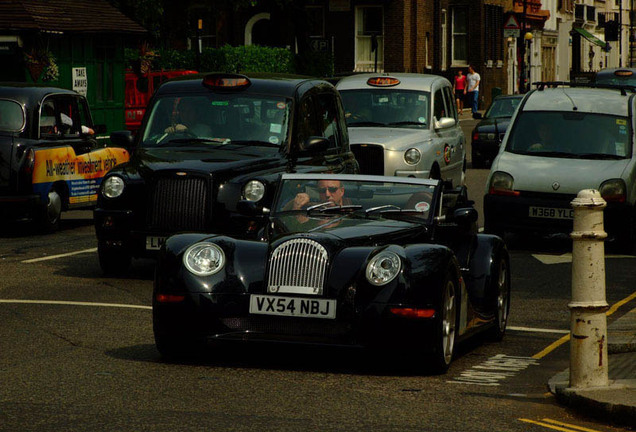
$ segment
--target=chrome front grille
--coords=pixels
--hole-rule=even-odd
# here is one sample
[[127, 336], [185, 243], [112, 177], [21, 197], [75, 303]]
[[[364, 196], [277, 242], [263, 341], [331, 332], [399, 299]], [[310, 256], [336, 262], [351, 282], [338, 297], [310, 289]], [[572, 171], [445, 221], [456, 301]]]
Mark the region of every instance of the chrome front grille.
[[270, 256], [269, 264], [268, 293], [289, 293], [322, 295], [324, 283], [328, 262], [328, 254], [325, 248], [317, 242], [309, 239], [297, 238], [285, 242], [277, 247]]
[[148, 223], [150, 229], [171, 232], [187, 230], [204, 230], [208, 219], [209, 199], [209, 183], [206, 178], [187, 176], [178, 176], [174, 177], [160, 177], [154, 183], [150, 196], [150, 204], [148, 208]]

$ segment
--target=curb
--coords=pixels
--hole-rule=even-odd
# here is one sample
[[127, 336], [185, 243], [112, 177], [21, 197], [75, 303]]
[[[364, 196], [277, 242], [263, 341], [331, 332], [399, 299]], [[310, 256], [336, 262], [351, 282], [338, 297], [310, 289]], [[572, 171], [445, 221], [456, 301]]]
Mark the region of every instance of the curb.
[[617, 392], [634, 390], [636, 383], [636, 379], [624, 380], [611, 380], [608, 386], [592, 388], [581, 390], [566, 387], [569, 385], [569, 369], [556, 375], [549, 381], [548, 385], [550, 390], [555, 396], [558, 402], [583, 414], [608, 423], [624, 426], [633, 427], [636, 416], [636, 406], [613, 402], [610, 400]]

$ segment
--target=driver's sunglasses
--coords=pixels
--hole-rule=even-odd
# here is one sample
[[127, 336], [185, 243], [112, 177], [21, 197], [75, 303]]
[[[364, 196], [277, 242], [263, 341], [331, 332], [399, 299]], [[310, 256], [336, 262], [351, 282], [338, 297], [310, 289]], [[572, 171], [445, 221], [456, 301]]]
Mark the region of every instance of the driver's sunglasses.
[[328, 191], [327, 190], [332, 194], [336, 193], [341, 187], [337, 187], [333, 186], [331, 187], [327, 187], [319, 188], [317, 189], [320, 194], [324, 194]]

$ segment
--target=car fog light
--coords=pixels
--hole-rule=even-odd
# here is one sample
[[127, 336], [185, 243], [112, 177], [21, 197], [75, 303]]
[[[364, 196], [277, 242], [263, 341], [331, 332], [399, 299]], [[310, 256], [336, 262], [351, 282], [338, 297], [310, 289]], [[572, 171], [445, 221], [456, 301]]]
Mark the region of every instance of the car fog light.
[[103, 181], [102, 195], [107, 198], [116, 198], [122, 195], [125, 186], [125, 182], [121, 177], [117, 176], [110, 176]]
[[218, 272], [223, 268], [225, 261], [225, 256], [223, 251], [220, 247], [212, 243], [204, 242], [191, 245], [186, 251], [183, 257], [183, 262], [186, 268], [192, 273], [199, 276], [209, 276]]
[[405, 152], [404, 157], [405, 162], [410, 165], [416, 165], [420, 162], [421, 158], [421, 153], [418, 149], [414, 148], [410, 148]]
[[389, 251], [381, 252], [371, 259], [366, 268], [366, 279], [372, 284], [378, 286], [384, 285], [392, 281], [399, 273], [401, 269], [401, 261], [398, 255]]
[[603, 182], [599, 188], [599, 192], [604, 200], [608, 202], [625, 202], [626, 198], [626, 187], [625, 182], [621, 179], [611, 179]]
[[243, 196], [246, 200], [255, 202], [261, 200], [265, 193], [265, 185], [261, 182], [257, 180], [250, 180], [243, 188]]

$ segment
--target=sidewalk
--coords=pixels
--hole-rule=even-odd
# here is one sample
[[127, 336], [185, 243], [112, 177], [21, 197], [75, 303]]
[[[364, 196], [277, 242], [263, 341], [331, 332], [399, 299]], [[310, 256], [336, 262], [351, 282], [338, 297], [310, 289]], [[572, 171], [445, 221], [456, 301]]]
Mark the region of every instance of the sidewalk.
[[608, 326], [609, 382], [607, 387], [598, 387], [583, 389], [569, 388], [569, 368], [551, 378], [548, 383], [549, 389], [556, 397], [559, 402], [583, 414], [592, 416], [611, 423], [632, 427], [636, 427], [636, 307]]

